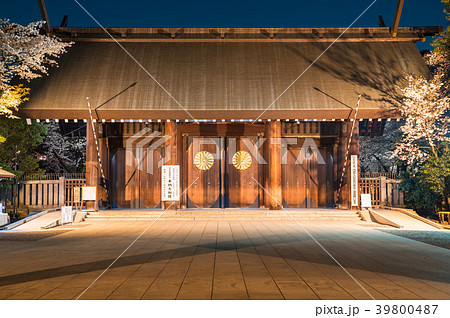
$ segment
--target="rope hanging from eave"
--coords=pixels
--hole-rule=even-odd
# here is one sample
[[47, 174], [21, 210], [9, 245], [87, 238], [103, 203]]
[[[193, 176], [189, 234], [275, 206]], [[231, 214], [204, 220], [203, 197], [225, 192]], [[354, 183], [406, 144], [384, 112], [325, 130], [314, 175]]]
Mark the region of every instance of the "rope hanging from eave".
[[351, 143], [353, 136], [354, 128], [357, 121], [357, 116], [359, 108], [361, 97], [359, 94], [355, 113], [353, 120], [352, 126], [349, 138], [346, 152], [344, 161], [344, 165], [342, 171], [339, 184], [338, 190], [336, 203], [339, 204], [340, 202], [340, 197], [343, 180], [347, 166], [348, 166], [348, 156], [351, 145]]
[[[87, 97], [87, 101], [89, 113], [91, 124], [92, 129], [96, 146], [98, 160], [100, 168], [101, 174], [103, 180], [106, 181], [103, 168], [100, 154], [99, 149], [99, 144], [95, 128], [94, 124], [94, 120], [92, 114], [91, 107], [89, 99], [89, 97]], [[106, 198], [108, 198], [108, 191], [106, 185], [106, 183], [104, 188], [106, 193]]]

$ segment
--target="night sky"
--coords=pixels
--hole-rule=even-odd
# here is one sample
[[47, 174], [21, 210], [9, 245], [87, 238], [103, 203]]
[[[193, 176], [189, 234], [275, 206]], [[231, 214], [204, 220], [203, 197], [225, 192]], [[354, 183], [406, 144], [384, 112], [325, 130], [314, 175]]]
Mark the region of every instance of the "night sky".
[[[181, 1], [177, 0], [165, 1], [131, 0], [98, 0], [94, 1], [78, 0], [103, 26], [108, 27], [347, 27], [374, 0], [323, 0], [319, 1], [311, 0], [286, 0], [270, 1], [266, 0], [250, 1], [240, 0], [218, 1]], [[448, 24], [442, 11], [444, 7], [439, 0], [405, 0], [400, 26], [415, 26], [438, 25], [447, 26]], [[64, 15], [69, 15], [69, 26], [97, 26], [93, 20], [80, 8], [74, 0], [45, 0], [51, 25], [59, 26]], [[0, 0], [1, 18], [8, 18], [14, 22], [24, 24], [42, 19], [37, 0]], [[391, 26], [396, 7], [397, 0], [377, 0], [374, 5], [353, 25], [364, 27], [377, 26], [377, 15], [382, 15], [387, 26]], [[420, 49], [429, 48], [430, 39], [425, 43], [418, 44]]]

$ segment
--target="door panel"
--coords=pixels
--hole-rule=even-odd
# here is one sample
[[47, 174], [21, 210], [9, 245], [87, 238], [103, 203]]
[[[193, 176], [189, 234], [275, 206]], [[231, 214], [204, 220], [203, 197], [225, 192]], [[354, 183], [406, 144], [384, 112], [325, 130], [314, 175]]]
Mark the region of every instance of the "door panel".
[[333, 159], [331, 155], [331, 150], [324, 147], [319, 147], [320, 154], [324, 161], [319, 161], [317, 155], [311, 152], [308, 155], [309, 158], [303, 158], [303, 162], [299, 156], [301, 150], [298, 148], [292, 148], [287, 150], [285, 156], [285, 164], [282, 164], [282, 173], [283, 195], [284, 204], [286, 207], [299, 208], [311, 208], [331, 206], [333, 201], [333, 193], [332, 189], [333, 185]]
[[161, 174], [161, 168], [157, 167], [162, 157], [161, 153], [162, 149], [149, 150], [148, 148], [134, 148], [128, 149], [118, 148], [111, 158], [112, 187], [113, 207], [124, 208], [155, 208], [160, 206], [161, 198], [161, 188], [160, 184]]
[[[259, 184], [254, 180], [258, 180], [259, 164], [253, 154], [257, 152], [257, 147], [253, 139], [247, 138], [227, 138], [226, 174], [227, 196], [227, 207], [238, 207], [242, 208], [251, 207], [259, 207]], [[233, 163], [233, 157], [235, 158]]]
[[307, 189], [306, 184], [307, 183], [306, 178], [305, 168], [306, 164], [304, 162], [301, 167], [298, 160], [298, 156], [300, 152], [300, 149], [289, 149], [286, 153], [286, 164], [282, 164], [282, 187], [284, 202], [285, 207], [298, 207], [307, 208], [306, 199], [307, 195], [306, 190]]
[[161, 168], [158, 168], [158, 164], [162, 159], [161, 149], [157, 149], [153, 151], [144, 148], [140, 157], [139, 176], [140, 186], [139, 199], [140, 197], [139, 206], [141, 208], [153, 208], [160, 207], [161, 203]]
[[[220, 138], [209, 138], [197, 137], [199, 138], [188, 137], [187, 164], [187, 184], [191, 186], [187, 189], [187, 208], [199, 208], [220, 207], [221, 172], [220, 151]], [[198, 168], [195, 164], [195, 156], [203, 151], [208, 152], [213, 158], [212, 165], [207, 169], [203, 167]]]

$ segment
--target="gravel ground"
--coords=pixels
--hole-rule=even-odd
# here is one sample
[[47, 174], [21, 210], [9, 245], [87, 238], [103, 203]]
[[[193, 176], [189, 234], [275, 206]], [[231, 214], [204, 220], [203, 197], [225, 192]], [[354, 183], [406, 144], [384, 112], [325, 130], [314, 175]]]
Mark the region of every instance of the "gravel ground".
[[378, 229], [381, 231], [391, 234], [396, 235], [410, 239], [426, 243], [432, 245], [438, 246], [443, 248], [450, 249], [450, 231], [446, 230], [438, 231], [424, 231], [402, 230], [390, 230]]
[[20, 232], [0, 231], [0, 241], [35, 241], [43, 239], [64, 233], [70, 231], [68, 230], [59, 230], [57, 231], [54, 230], [50, 231], [36, 231]]

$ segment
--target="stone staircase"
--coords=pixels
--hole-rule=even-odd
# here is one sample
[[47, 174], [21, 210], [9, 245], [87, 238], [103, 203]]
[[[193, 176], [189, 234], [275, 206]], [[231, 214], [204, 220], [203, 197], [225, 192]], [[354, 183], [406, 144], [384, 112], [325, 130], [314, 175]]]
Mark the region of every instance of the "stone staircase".
[[[229, 220], [254, 221], [275, 220], [292, 221], [292, 218], [283, 210], [277, 211], [262, 209], [190, 209], [188, 210], [176, 210], [178, 211], [169, 210], [165, 212], [162, 210], [111, 210], [95, 212], [88, 212], [85, 220], [89, 222], [102, 221], [148, 221], [158, 219], [162, 221], [175, 220], [197, 221], [214, 220]], [[322, 221], [326, 222], [331, 221], [360, 222], [361, 220], [356, 211], [331, 209], [286, 209], [297, 221]]]

